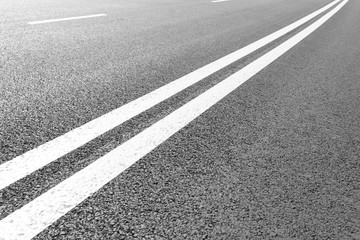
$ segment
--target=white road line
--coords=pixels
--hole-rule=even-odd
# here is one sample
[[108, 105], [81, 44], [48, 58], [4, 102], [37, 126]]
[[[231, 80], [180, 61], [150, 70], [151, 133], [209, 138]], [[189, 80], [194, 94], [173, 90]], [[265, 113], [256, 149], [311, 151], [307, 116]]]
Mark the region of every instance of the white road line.
[[8, 240], [16, 239], [19, 240], [26, 240], [30, 239], [39, 233], [44, 229], [113, 179], [130, 166], [150, 152], [174, 134], [214, 105], [249, 79], [285, 53], [309, 35], [324, 23], [343, 7], [349, 0], [345, 0], [318, 20], [299, 33], [229, 77], [170, 114], [164, 118], [99, 159], [23, 207], [0, 221], [0, 230], [2, 238]]
[[307, 16], [267, 36], [247, 46], [194, 71], [139, 98], [77, 128], [15, 158], [0, 165], [0, 189], [2, 189], [48, 164], [83, 145], [110, 130], [161, 102], [230, 64], [255, 51], [269, 43], [288, 33], [303, 24], [320, 14], [342, 0], [335, 0], [335, 1]]
[[75, 20], [88, 18], [101, 17], [108, 16], [105, 14], [97, 14], [93, 15], [81, 16], [76, 17], [72, 17], [64, 18], [54, 19], [38, 21], [26, 22], [31, 25], [38, 24], [48, 23], [55, 22], [64, 21]]
[[210, 2], [215, 3], [216, 3], [229, 1], [231, 0], [214, 0]]

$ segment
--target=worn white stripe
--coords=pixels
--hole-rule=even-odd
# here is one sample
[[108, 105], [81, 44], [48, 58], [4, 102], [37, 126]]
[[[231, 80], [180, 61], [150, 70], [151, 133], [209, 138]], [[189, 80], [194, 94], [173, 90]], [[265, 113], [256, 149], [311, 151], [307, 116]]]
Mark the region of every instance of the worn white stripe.
[[27, 23], [31, 25], [38, 24], [48, 23], [55, 22], [64, 21], [75, 20], [89, 18], [101, 17], [108, 16], [105, 14], [96, 14], [94, 15], [89, 15], [83, 16], [71, 17], [65, 18], [53, 19], [37, 21], [27, 22]]
[[210, 75], [260, 48], [295, 29], [328, 9], [339, 2], [341, 0], [337, 0], [324, 7], [286, 27], [271, 34], [247, 46], [213, 62], [149, 93], [123, 106], [85, 124], [36, 148], [0, 165], [0, 190], [22, 178], [81, 146], [146, 110], [174, 95]]
[[178, 131], [237, 88], [243, 83], [274, 61], [318, 28], [345, 5], [348, 0], [344, 1], [328, 13], [305, 29], [269, 52], [218, 84], [186, 104], [104, 156], [66, 180], [7, 217], [0, 222], [0, 230], [3, 239], [12, 240], [12, 239], [23, 240], [31, 239], [33, 237], [84, 200], [133, 164], [158, 146]]

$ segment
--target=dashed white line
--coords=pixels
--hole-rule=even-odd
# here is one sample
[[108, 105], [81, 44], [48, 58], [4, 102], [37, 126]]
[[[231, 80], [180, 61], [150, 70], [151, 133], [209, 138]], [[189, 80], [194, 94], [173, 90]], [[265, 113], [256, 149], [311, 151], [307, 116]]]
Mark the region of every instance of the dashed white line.
[[82, 19], [88, 18], [103, 17], [108, 15], [106, 14], [97, 14], [93, 15], [89, 15], [83, 16], [71, 17], [65, 18], [53, 19], [37, 21], [27, 22], [27, 23], [31, 25], [47, 23], [55, 22], [66, 21]]
[[232, 53], [209, 64], [182, 77], [119, 108], [114, 110], [75, 129], [46, 143], [15, 158], [0, 165], [0, 190], [22, 178], [83, 145], [110, 130], [148, 109], [163, 101], [221, 69], [286, 34], [337, 4], [340, 0], [336, 0], [331, 3], [307, 16], [267, 36], [247, 46]]
[[174, 134], [214, 105], [249, 79], [285, 53], [317, 29], [343, 7], [349, 0], [345, 0], [318, 20], [300, 32], [261, 57], [251, 63], [186, 104], [107, 154], [42, 195], [20, 209], [0, 221], [0, 227], [1, 237], [8, 240], [27, 240], [32, 238], [84, 200], [133, 164], [158, 146]]
[[231, 0], [214, 0], [210, 2], [215, 3], [216, 3], [229, 1]]

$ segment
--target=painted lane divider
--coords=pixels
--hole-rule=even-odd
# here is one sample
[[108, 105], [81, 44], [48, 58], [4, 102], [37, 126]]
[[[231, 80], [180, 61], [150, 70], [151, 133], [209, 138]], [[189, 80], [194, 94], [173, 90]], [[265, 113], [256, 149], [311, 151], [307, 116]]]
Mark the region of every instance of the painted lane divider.
[[130, 119], [174, 95], [236, 61], [286, 34], [312, 19], [330, 8], [342, 0], [335, 0], [335, 1], [297, 21], [257, 41], [217, 60], [180, 78], [157, 89], [108, 113], [62, 135], [42, 145], [0, 165], [0, 189], [4, 188], [63, 156]]
[[38, 21], [27, 22], [27, 24], [33, 25], [38, 24], [48, 23], [55, 22], [66, 21], [82, 19], [89, 18], [101, 17], [108, 16], [105, 14], [96, 14], [94, 15], [80, 16], [76, 17], [72, 17], [64, 18], [54, 19]]
[[214, 0], [210, 2], [215, 3], [216, 3], [229, 1], [231, 0]]
[[8, 240], [27, 240], [32, 238], [42, 231], [47, 227], [116, 177], [122, 172], [154, 149], [207, 110], [225, 97], [249, 79], [292, 48], [313, 32], [323, 24], [342, 8], [349, 0], [344, 0], [343, 2], [312, 24], [283, 43], [208, 90], [162, 119], [80, 171], [5, 218], [0, 223], [1, 238]]

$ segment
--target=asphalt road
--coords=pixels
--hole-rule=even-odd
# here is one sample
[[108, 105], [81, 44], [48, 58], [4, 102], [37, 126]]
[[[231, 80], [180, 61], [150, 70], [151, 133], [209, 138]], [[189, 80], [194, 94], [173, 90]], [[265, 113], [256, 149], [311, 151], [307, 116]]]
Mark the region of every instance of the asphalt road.
[[[38, 235], [35, 239], [360, 239], [360, 27], [360, 1], [350, 0], [343, 8], [312, 34], [222, 100]], [[20, 1], [2, 0], [0, 7], [2, 13], [0, 17], [0, 165], [100, 116], [261, 38], [309, 14], [331, 2], [327, 0], [233, 0], [225, 2], [164, 0], [48, 1], [44, 0]], [[0, 191], [0, 221], [156, 122], [311, 24], [314, 20], [296, 30], [134, 118], [91, 142]], [[93, 14], [104, 13], [104, 17], [31, 25], [26, 22]]]

